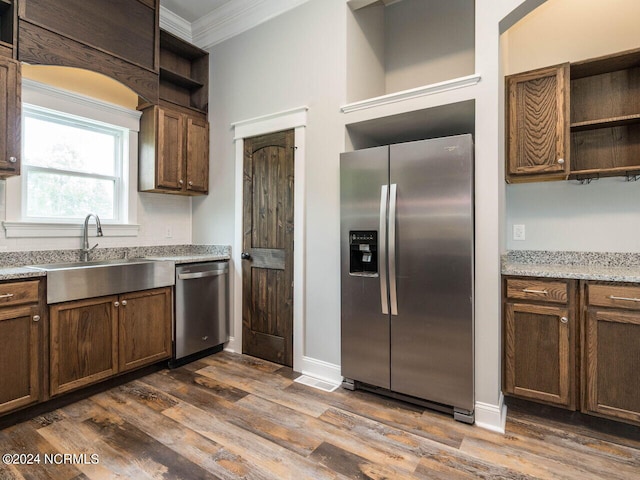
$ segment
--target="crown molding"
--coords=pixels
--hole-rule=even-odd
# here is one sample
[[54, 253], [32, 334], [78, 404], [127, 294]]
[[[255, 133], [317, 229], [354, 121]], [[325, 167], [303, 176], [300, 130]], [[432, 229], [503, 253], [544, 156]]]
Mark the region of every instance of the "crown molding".
[[192, 43], [204, 49], [208, 49], [221, 42], [257, 26], [283, 13], [307, 2], [309, 0], [281, 0], [277, 2], [270, 0], [234, 0], [225, 4], [192, 23]]
[[162, 5], [160, 7], [160, 28], [169, 32], [193, 44], [193, 33], [192, 24]]

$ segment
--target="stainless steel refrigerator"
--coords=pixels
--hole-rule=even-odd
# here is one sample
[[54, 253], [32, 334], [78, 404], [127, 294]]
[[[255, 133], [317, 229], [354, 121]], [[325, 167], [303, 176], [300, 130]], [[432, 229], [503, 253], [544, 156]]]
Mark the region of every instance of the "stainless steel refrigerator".
[[474, 247], [473, 144], [471, 134], [454, 136], [365, 149], [342, 154], [340, 167], [341, 201], [341, 364], [345, 388], [365, 388], [453, 412], [456, 419], [469, 423], [474, 422], [474, 319], [473, 315]]

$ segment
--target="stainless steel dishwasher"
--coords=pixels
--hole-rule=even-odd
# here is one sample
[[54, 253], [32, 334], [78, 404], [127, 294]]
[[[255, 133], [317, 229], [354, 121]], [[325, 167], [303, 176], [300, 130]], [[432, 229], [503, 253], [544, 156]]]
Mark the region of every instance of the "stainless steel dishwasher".
[[180, 265], [176, 266], [175, 293], [175, 330], [174, 357], [169, 366], [176, 366], [213, 352], [221, 350], [224, 343], [229, 340], [228, 279], [229, 266], [228, 261], [219, 261]]

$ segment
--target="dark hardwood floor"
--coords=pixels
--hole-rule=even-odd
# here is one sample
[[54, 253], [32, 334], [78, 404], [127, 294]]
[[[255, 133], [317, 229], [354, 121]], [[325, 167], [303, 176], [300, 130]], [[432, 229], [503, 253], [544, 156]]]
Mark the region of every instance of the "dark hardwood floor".
[[[640, 437], [632, 426], [624, 437], [578, 425], [569, 425], [553, 418], [546, 420], [514, 408], [508, 418], [506, 436], [453, 421], [452, 417], [368, 393], [340, 390], [328, 393], [293, 382], [293, 370], [250, 357], [223, 352], [174, 370], [164, 370], [114, 388], [22, 423], [0, 430], [0, 454], [40, 454], [39, 465], [0, 465], [0, 479], [162, 478], [281, 479], [474, 479], [640, 479]], [[75, 459], [55, 454], [75, 454]]]

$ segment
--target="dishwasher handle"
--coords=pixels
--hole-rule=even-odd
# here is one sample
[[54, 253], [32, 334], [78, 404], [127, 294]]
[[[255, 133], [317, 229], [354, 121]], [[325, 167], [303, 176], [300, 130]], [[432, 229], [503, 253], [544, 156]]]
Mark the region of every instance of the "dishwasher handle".
[[190, 273], [182, 273], [178, 274], [178, 280], [184, 280], [201, 278], [217, 276], [229, 273], [228, 272], [228, 269], [226, 268], [222, 270], [214, 270], [198, 272]]

